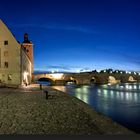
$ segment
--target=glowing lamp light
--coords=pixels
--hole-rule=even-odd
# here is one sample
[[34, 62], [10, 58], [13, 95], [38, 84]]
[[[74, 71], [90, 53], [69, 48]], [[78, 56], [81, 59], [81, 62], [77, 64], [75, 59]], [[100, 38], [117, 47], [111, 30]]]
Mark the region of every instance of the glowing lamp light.
[[50, 74], [52, 78], [57, 80], [60, 79], [58, 80], [62, 79], [64, 74], [62, 73], [53, 73], [55, 74]]
[[72, 77], [70, 77], [70, 80], [74, 80], [74, 78]]
[[25, 71], [23, 74], [23, 79], [26, 84], [28, 84], [29, 80], [28, 82], [28, 77], [29, 73]]
[[30, 74], [28, 72], [24, 72], [23, 76], [24, 74], [24, 79], [26, 79], [28, 74]]
[[137, 86], [135, 85], [132, 87], [135, 89], [137, 89]]
[[129, 89], [129, 87], [130, 86], [126, 85], [126, 89]]
[[51, 73], [54, 73], [54, 70], [52, 70]]

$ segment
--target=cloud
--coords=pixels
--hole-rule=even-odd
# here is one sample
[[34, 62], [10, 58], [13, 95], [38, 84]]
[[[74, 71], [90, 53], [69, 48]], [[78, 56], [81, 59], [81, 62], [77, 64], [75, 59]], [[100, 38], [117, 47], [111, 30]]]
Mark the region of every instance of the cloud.
[[51, 25], [47, 24], [48, 25], [42, 24], [38, 24], [34, 23], [32, 24], [28, 23], [30, 24], [23, 24], [11, 25], [15, 28], [41, 28], [45, 29], [49, 30], [47, 29], [52, 30], [62, 30], [71, 31], [75, 31], [85, 33], [92, 33], [96, 34], [100, 32], [97, 31], [93, 31], [93, 29], [87, 27], [77, 26], [66, 25], [62, 25], [50, 24]]
[[52, 66], [47, 66], [47, 69], [59, 69], [66, 70], [70, 70], [72, 69], [68, 66], [64, 66], [54, 65]]
[[82, 72], [83, 71], [90, 71], [92, 69], [87, 67], [86, 67], [79, 70]]
[[94, 32], [93, 31], [92, 29], [84, 27], [76, 26], [68, 26], [70, 25], [66, 26], [68, 25], [64, 26], [60, 26], [51, 25], [47, 26], [47, 29], [52, 29], [63, 30], [72, 31], [76, 31], [86, 33], [96, 33], [98, 33], [94, 31]]
[[65, 71], [69, 72], [80, 71], [88, 71], [89, 70], [90, 72], [91, 69], [87, 67], [77, 66], [63, 65], [53, 65], [51, 66], [46, 66], [46, 69], [50, 71], [52, 70]]

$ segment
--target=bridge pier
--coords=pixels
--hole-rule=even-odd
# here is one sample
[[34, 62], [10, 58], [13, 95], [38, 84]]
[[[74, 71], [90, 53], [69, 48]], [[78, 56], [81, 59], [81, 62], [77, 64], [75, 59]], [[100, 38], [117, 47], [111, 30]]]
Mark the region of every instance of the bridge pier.
[[65, 81], [63, 80], [55, 80], [54, 84], [57, 86], [64, 86], [65, 85]]

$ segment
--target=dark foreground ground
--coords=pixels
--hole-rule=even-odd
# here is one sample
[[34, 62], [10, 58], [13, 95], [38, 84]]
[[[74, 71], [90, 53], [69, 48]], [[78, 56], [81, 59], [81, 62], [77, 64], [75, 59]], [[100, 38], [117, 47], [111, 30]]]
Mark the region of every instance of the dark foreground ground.
[[114, 122], [110, 119], [98, 113], [89, 107], [88, 105], [81, 101], [64, 93], [58, 91], [47, 87], [46, 88], [52, 96], [50, 96], [48, 100], [46, 100], [44, 91], [39, 90], [39, 86], [33, 85], [27, 88], [21, 89], [0, 88], [0, 134], [41, 134], [52, 135], [56, 134], [63, 135], [61, 134], [68, 135], [104, 135], [102, 134], [109, 135], [114, 135], [123, 134], [123, 135], [136, 134], [129, 130]]

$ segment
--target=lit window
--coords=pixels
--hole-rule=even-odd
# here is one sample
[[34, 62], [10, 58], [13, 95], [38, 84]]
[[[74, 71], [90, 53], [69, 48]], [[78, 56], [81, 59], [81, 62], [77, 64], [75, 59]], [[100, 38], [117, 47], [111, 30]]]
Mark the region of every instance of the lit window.
[[4, 45], [8, 45], [8, 41], [6, 39], [4, 42]]
[[8, 68], [8, 62], [4, 62], [4, 68]]

